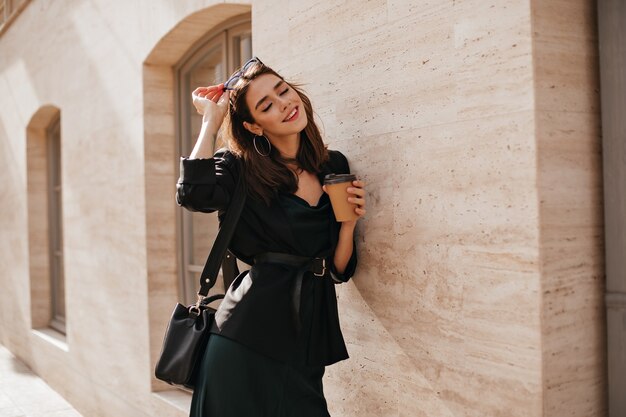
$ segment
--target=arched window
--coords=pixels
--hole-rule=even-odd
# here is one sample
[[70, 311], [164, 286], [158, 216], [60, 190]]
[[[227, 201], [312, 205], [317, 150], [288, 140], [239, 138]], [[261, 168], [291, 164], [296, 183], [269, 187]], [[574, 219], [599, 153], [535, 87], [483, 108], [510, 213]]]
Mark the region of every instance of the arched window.
[[51, 314], [50, 327], [65, 334], [65, 286], [63, 262], [63, 248], [62, 200], [61, 165], [61, 142], [60, 119], [58, 116], [52, 123], [47, 132], [48, 200], [49, 250], [51, 287]]
[[29, 252], [31, 308], [32, 327], [40, 334], [53, 335], [55, 340], [61, 341], [66, 332], [65, 284], [63, 240], [62, 180], [61, 135], [61, 113], [59, 107], [48, 105], [39, 109], [30, 120], [27, 130], [27, 177]]
[[[179, 153], [176, 157], [176, 163], [181, 155], [186, 156], [190, 154], [198, 137], [203, 117], [196, 112], [191, 100], [191, 93], [196, 87], [217, 84], [225, 81], [230, 74], [252, 56], [251, 24], [248, 18], [239, 18], [229, 22], [213, 32], [201, 42], [185, 57], [177, 68], [177, 111]], [[179, 222], [180, 290], [181, 300], [187, 304], [195, 302], [199, 284], [199, 278], [218, 230], [217, 216], [180, 210], [181, 218]], [[223, 283], [219, 280], [211, 292], [224, 292]], [[224, 146], [219, 137], [215, 149]]]
[[0, 33], [1, 35], [6, 28], [24, 8], [28, 2], [27, 0], [0, 0]]

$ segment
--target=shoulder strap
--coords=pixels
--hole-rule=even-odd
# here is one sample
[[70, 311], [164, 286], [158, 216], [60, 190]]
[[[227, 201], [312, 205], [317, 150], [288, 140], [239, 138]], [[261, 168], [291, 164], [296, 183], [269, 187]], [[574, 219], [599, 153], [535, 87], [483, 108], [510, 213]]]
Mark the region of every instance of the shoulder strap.
[[224, 219], [220, 224], [218, 234], [211, 250], [200, 278], [200, 290], [197, 294], [206, 297], [210, 288], [215, 285], [221, 264], [237, 224], [245, 203], [246, 195], [243, 167], [243, 163], [238, 159], [240, 166], [238, 180], [236, 186]]

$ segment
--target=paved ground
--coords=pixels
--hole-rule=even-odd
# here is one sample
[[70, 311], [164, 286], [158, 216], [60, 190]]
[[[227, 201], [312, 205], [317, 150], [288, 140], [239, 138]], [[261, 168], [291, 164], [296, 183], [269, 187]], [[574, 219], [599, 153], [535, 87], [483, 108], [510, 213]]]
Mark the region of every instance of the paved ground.
[[40, 378], [35, 375], [24, 363], [20, 361], [8, 350], [0, 344], [0, 417], [83, 417], [75, 410], [57, 393], [52, 389]]

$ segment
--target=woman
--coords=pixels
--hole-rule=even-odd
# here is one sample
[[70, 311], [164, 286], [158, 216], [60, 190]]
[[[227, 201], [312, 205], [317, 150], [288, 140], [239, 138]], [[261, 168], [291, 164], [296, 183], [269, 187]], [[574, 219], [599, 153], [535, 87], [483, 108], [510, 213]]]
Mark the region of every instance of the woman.
[[[340, 152], [327, 150], [314, 120], [310, 100], [298, 87], [291, 84], [257, 58], [252, 58], [224, 84], [197, 88], [193, 93], [194, 106], [204, 116], [201, 133], [189, 157], [181, 157], [176, 199], [178, 204], [192, 211], [225, 213], [238, 180], [242, 175], [247, 187], [246, 202], [229, 247], [238, 258], [253, 266], [250, 270], [239, 274], [231, 284], [217, 311], [191, 405], [191, 417], [314, 417], [329, 416], [323, 391], [322, 380], [326, 366], [348, 358], [339, 323], [334, 285], [350, 280], [357, 263], [354, 235], [356, 221], [365, 214], [365, 193], [362, 181], [353, 181], [348, 200], [356, 205], [357, 220], [339, 223], [335, 219], [323, 181], [325, 174], [350, 172], [347, 160]], [[217, 132], [225, 120], [229, 146], [214, 153], [213, 146]]]

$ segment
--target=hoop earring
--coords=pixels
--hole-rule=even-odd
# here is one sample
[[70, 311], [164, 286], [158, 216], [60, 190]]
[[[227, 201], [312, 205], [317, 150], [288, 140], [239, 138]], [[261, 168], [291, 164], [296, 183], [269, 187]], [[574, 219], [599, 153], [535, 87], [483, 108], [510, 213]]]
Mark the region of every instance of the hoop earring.
[[253, 143], [254, 147], [257, 153], [262, 156], [267, 157], [271, 152], [271, 143], [265, 136], [261, 135], [260, 137], [263, 137], [267, 142], [268, 146], [268, 150], [267, 154], [264, 154], [259, 151], [256, 140], [259, 136], [255, 135], [254, 134]]

